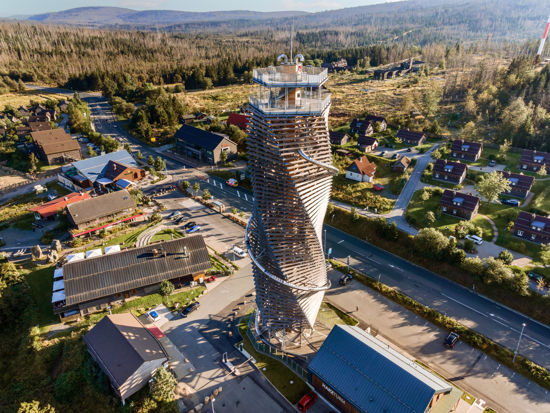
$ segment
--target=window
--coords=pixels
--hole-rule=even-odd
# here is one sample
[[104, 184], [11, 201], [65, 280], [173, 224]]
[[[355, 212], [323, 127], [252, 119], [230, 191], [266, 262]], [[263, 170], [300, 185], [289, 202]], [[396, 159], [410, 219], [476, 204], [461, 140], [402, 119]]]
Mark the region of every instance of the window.
[[535, 234], [532, 234], [531, 236], [531, 240], [535, 240], [536, 237]]
[[517, 232], [518, 237], [519, 236], [523, 236], [523, 231], [519, 230]]
[[453, 214], [456, 214], [457, 212], [457, 211], [455, 208], [453, 211]]
[[441, 209], [445, 212], [447, 211], [447, 207], [445, 206]]

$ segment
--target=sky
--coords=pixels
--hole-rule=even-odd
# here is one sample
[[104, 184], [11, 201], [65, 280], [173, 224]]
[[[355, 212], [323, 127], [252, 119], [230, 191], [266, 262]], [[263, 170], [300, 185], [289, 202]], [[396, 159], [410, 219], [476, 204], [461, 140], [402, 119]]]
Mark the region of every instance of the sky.
[[310, 12], [366, 5], [385, 2], [382, 0], [233, 0], [229, 1], [219, 0], [203, 0], [199, 1], [181, 0], [98, 0], [91, 1], [75, 0], [52, 0], [48, 1], [38, 0], [22, 0], [16, 1], [0, 0], [0, 16], [5, 17], [17, 15], [30, 15], [63, 10], [79, 7], [96, 6], [104, 6], [121, 7], [139, 10], [155, 10], [159, 9], [189, 11], [249, 10], [263, 11], [301, 10]]

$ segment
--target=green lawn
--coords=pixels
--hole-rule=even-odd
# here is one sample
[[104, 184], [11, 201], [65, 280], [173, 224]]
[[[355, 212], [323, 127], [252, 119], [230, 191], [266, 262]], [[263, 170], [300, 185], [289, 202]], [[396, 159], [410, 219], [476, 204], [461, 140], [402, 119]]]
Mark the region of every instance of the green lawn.
[[262, 353], [257, 352], [253, 346], [246, 332], [248, 327], [248, 321], [250, 316], [246, 316], [241, 319], [239, 326], [240, 333], [243, 338], [243, 343], [245, 350], [255, 358], [257, 367], [285, 398], [295, 405], [303, 395], [310, 390], [304, 381], [282, 363]]
[[[413, 196], [408, 206], [407, 211], [405, 216], [409, 223], [417, 228], [422, 228], [430, 226], [439, 230], [447, 235], [454, 234], [454, 229], [457, 224], [464, 220], [439, 212], [439, 203], [441, 198], [441, 194], [433, 193], [429, 199], [425, 201], [421, 199], [422, 190], [417, 190]], [[494, 236], [494, 231], [491, 224], [483, 217], [478, 215], [471, 221], [477, 226], [482, 228], [483, 232], [482, 238], [487, 241], [491, 241]], [[436, 216], [436, 220], [433, 225], [428, 225], [425, 218], [428, 211], [433, 211]]]
[[152, 238], [150, 243], [152, 243], [160, 241], [167, 241], [184, 237], [183, 233], [177, 230], [172, 228], [173, 229], [165, 229], [156, 233]]
[[37, 319], [38, 323], [42, 326], [48, 324], [58, 321], [58, 318], [53, 313], [51, 301], [52, 295], [53, 275], [54, 269], [54, 265], [49, 265], [45, 266], [42, 266], [26, 271], [25, 278], [30, 287], [32, 295], [37, 305], [38, 310]]
[[532, 188], [532, 192], [535, 194], [529, 205], [530, 208], [534, 208], [538, 210], [546, 212], [548, 214], [550, 214], [550, 181], [537, 181]]
[[540, 251], [540, 246], [536, 244], [526, 241], [516, 237], [506, 230], [507, 226], [516, 219], [519, 212], [518, 208], [511, 206], [482, 202], [480, 208], [479, 212], [490, 217], [498, 228], [499, 234], [496, 244], [503, 247], [529, 256], [535, 259], [537, 258]]
[[358, 320], [348, 314], [344, 312], [332, 305], [326, 302], [323, 302], [317, 317], [317, 321], [321, 322], [330, 329], [337, 324], [343, 324], [350, 325], [354, 326], [358, 324]]

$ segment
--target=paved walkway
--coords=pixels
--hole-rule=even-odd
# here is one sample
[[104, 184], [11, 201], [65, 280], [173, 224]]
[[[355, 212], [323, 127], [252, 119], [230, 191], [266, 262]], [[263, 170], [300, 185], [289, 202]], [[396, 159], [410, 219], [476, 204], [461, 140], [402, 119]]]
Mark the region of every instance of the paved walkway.
[[482, 214], [477, 214], [480, 216], [486, 219], [491, 225], [493, 229], [494, 233], [493, 237], [491, 241], [492, 242], [494, 243], [497, 240], [499, 233], [495, 223], [494, 222], [491, 218], [487, 216]]
[[146, 246], [150, 243], [153, 236], [165, 228], [165, 226], [163, 222], [162, 222], [150, 228], [149, 228], [141, 233], [140, 233], [136, 239], [135, 247], [141, 247]]

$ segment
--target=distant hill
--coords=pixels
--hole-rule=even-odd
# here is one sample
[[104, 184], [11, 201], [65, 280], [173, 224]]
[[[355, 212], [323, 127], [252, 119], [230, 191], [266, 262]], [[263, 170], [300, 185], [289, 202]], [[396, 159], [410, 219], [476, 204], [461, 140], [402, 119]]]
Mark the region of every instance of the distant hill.
[[198, 12], [191, 12], [167, 10], [154, 10], [138, 11], [126, 8], [110, 7], [82, 7], [61, 11], [28, 16], [25, 20], [54, 24], [93, 26], [110, 26], [114, 25], [137, 26], [171, 25], [188, 23], [236, 20], [258, 20], [293, 17], [303, 15], [308, 13], [297, 11], [265, 12], [259, 12], [242, 10], [228, 11]]

